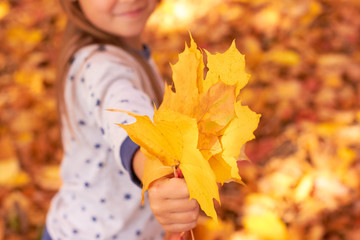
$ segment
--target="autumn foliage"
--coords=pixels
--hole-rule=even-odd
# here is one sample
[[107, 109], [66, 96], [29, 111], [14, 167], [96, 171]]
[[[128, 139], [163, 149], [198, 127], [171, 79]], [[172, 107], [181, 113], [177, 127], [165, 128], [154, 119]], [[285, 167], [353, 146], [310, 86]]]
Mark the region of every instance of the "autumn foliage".
[[[204, 69], [203, 54], [198, 48], [192, 37], [190, 48], [186, 45], [183, 53], [179, 54], [179, 61], [172, 66], [173, 75], [173, 85], [166, 85], [164, 99], [158, 110], [154, 110], [153, 123], [148, 116], [142, 116], [128, 112], [126, 113], [136, 118], [136, 122], [128, 125], [119, 124], [140, 147], [147, 158], [143, 178], [143, 194], [150, 186], [153, 181], [180, 170], [186, 181], [191, 198], [196, 199], [204, 212], [217, 222], [217, 215], [214, 207], [213, 200], [220, 201], [217, 183], [223, 184], [232, 180], [242, 182], [238, 172], [237, 161], [241, 156], [241, 152], [246, 142], [254, 138], [253, 132], [258, 125], [260, 115], [253, 112], [246, 106], [242, 106], [239, 96], [241, 90], [247, 83], [250, 75], [245, 72], [245, 65], [244, 56], [235, 48], [235, 41], [225, 53], [213, 55], [206, 51], [208, 70], [204, 78]], [[244, 155], [242, 159], [247, 159]]]
[[[239, 162], [239, 173], [246, 186], [225, 182], [219, 193], [221, 205], [216, 208], [219, 221], [218, 225], [203, 218], [195, 232], [196, 239], [267, 240], [331, 240], [335, 239], [358, 240], [360, 235], [360, 82], [360, 3], [356, 0], [341, 1], [327, 0], [227, 0], [223, 1], [207, 0], [206, 7], [198, 6], [194, 1], [182, 0], [175, 2], [189, 8], [188, 15], [168, 13], [167, 17], [186, 17], [161, 29], [169, 21], [155, 18], [144, 36], [152, 48], [152, 55], [165, 79], [169, 81], [173, 78], [169, 62], [174, 65], [178, 60], [178, 54], [184, 50], [184, 41], [189, 41], [188, 28], [199, 47], [211, 53], [226, 51], [235, 39], [236, 48], [245, 55], [247, 73], [251, 75], [250, 81], [240, 92], [241, 103], [261, 115], [261, 120], [255, 134], [257, 138], [247, 143], [246, 153], [252, 162]], [[65, 19], [55, 0], [5, 0], [0, 3], [1, 42], [0, 47], [0, 239], [39, 239], [45, 220], [45, 214], [50, 200], [60, 184], [58, 169], [62, 154], [55, 102], [55, 63]], [[167, 13], [174, 1], [168, 0], [161, 2], [171, 4], [159, 13]]]

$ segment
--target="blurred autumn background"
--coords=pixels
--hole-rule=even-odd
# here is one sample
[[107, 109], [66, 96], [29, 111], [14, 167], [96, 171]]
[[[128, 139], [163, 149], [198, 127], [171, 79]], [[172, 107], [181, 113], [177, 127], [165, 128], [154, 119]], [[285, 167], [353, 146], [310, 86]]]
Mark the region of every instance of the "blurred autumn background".
[[[164, 78], [171, 79], [170, 63], [176, 63], [178, 54], [184, 50], [184, 42], [189, 40], [188, 29], [200, 47], [213, 53], [226, 51], [234, 38], [239, 50], [245, 55], [248, 71], [252, 76], [251, 81], [242, 91], [243, 103], [262, 115], [261, 121], [254, 140], [249, 143], [246, 150], [251, 162], [239, 162], [240, 174], [247, 186], [229, 183], [224, 185], [221, 191], [222, 204], [218, 209], [222, 221], [217, 225], [202, 218], [195, 232], [198, 240], [360, 240], [360, 15], [360, 0], [164, 0], [152, 19], [145, 37], [152, 49], [154, 58]], [[0, 239], [40, 239], [49, 202], [61, 183], [59, 179], [58, 168], [62, 156], [55, 98], [55, 65], [63, 28], [66, 21], [56, 0], [1, 0], [0, 5], [0, 232]]]

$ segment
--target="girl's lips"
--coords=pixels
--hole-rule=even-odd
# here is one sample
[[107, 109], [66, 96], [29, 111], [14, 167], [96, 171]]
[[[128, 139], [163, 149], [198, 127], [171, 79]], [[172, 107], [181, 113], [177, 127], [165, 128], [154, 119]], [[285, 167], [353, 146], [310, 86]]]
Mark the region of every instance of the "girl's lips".
[[133, 10], [130, 10], [116, 14], [114, 15], [125, 17], [136, 17], [142, 13], [145, 9], [145, 7], [140, 7]]

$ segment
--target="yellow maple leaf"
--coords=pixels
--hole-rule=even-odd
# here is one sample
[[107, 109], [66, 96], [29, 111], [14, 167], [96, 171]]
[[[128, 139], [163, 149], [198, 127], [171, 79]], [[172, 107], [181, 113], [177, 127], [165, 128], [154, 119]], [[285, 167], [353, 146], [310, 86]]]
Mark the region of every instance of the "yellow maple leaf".
[[234, 177], [232, 177], [232, 166], [227, 163], [222, 157], [221, 154], [216, 154], [218, 155], [213, 155], [209, 160], [210, 167], [211, 167], [215, 175], [216, 179], [217, 182], [222, 184], [230, 179], [236, 179], [240, 181], [242, 181], [241, 180], [240, 176]]
[[216, 182], [216, 178], [208, 162], [204, 159], [202, 155], [198, 150], [193, 148], [189, 148], [189, 150], [184, 152], [185, 153], [181, 161], [180, 168], [183, 174], [187, 184], [190, 194], [190, 198], [193, 198], [197, 200], [201, 208], [205, 213], [216, 221], [217, 221], [217, 215], [213, 204], [213, 199], [220, 201], [218, 189]]
[[189, 188], [190, 198], [196, 199], [206, 214], [216, 220], [217, 216], [213, 204], [213, 198], [220, 202], [215, 176], [210, 167], [208, 162], [197, 148], [198, 138], [198, 130], [196, 120], [180, 113], [175, 112], [168, 110], [159, 110], [155, 111], [153, 123], [147, 116], [142, 116], [119, 110], [114, 110], [124, 112], [136, 118], [137, 122], [127, 125], [117, 124], [125, 129], [134, 142], [138, 144], [145, 150], [143, 152], [147, 158], [146, 164], [144, 169], [143, 184], [143, 193], [147, 190], [151, 182], [172, 172], [172, 168], [165, 168], [179, 166], [183, 174]]
[[[223, 147], [222, 156], [215, 159], [219, 161], [225, 161], [231, 168], [231, 172], [225, 172], [225, 171], [220, 174], [225, 175], [225, 181], [221, 181], [220, 184], [229, 180], [233, 180], [241, 182], [241, 178], [238, 172], [237, 161], [241, 155], [243, 156], [242, 150], [245, 143], [255, 138], [253, 131], [257, 128], [258, 122], [259, 124], [260, 115], [253, 112], [246, 106], [242, 106], [240, 101], [235, 104], [235, 108], [236, 116], [229, 124], [221, 137], [221, 144]], [[220, 164], [224, 165], [223, 162]]]
[[232, 119], [235, 115], [233, 104], [235, 100], [235, 95], [234, 86], [230, 86], [225, 84], [221, 82], [219, 82], [210, 87], [208, 91], [200, 95], [200, 99], [195, 116], [198, 122], [199, 134], [198, 148], [206, 159], [210, 159], [210, 157], [219, 153], [222, 152], [222, 148], [219, 137], [220, 133], [224, 128]]
[[[204, 70], [203, 56], [197, 48], [196, 44], [192, 39], [190, 48], [185, 43], [185, 49], [183, 53], [179, 54], [179, 60], [176, 64], [171, 66], [173, 73], [173, 78], [174, 86], [176, 90], [176, 94], [172, 91], [171, 86], [166, 86], [162, 105], [160, 106], [159, 110], [167, 109], [171, 109], [189, 116], [193, 115], [195, 110], [194, 108], [197, 104], [199, 100], [198, 86], [202, 86], [203, 78], [203, 68]], [[184, 79], [188, 79], [185, 82]]]
[[215, 133], [223, 129], [231, 120], [235, 115], [234, 107], [233, 105], [236, 100], [235, 91], [235, 86], [230, 86], [225, 84], [221, 82], [218, 82], [211, 86], [206, 93], [201, 94], [199, 105], [197, 109], [197, 113], [195, 115], [198, 121], [200, 129], [204, 132], [210, 132]]
[[248, 82], [250, 75], [245, 72], [245, 57], [237, 49], [234, 40], [229, 48], [224, 54], [217, 53], [214, 55], [205, 50], [207, 55], [207, 66], [209, 70], [205, 79], [204, 84], [203, 92], [205, 92], [213, 85], [219, 81], [221, 81], [229, 85], [236, 85], [236, 97], [240, 91]]
[[204, 157], [205, 159], [209, 160], [212, 156], [222, 152], [222, 147], [219, 139], [217, 135], [209, 133], [200, 132], [200, 129], [199, 132], [199, 137], [198, 144], [198, 148]]
[[156, 156], [165, 166], [174, 166], [179, 164], [179, 160], [181, 156], [183, 145], [182, 138], [183, 140], [183, 127], [190, 124], [191, 119], [186, 117], [186, 116], [172, 111], [166, 110], [161, 111], [159, 110], [154, 113], [154, 122], [152, 122], [148, 116], [141, 116], [130, 112], [118, 110], [112, 110], [126, 113], [132, 116], [136, 119], [136, 123], [127, 125], [117, 124], [126, 130], [129, 136], [134, 142], [138, 144], [151, 154]]
[[203, 75], [204, 70], [203, 55], [192, 38], [190, 46], [186, 45], [183, 53], [179, 54], [179, 61], [172, 66], [174, 86], [166, 85], [163, 103], [154, 113], [153, 121], [148, 117], [120, 110], [113, 110], [126, 113], [135, 118], [137, 122], [127, 125], [117, 124], [124, 128], [132, 140], [140, 146], [146, 158], [144, 173], [142, 178], [143, 186], [143, 194], [150, 187], [152, 182], [169, 174], [177, 168], [181, 170], [189, 189], [190, 197], [197, 200], [202, 210], [213, 219], [217, 221], [217, 215], [214, 206], [214, 199], [220, 202], [217, 184], [233, 180], [241, 182], [237, 166], [237, 161], [239, 157], [247, 159], [243, 151], [246, 142], [254, 138], [253, 132], [257, 127], [260, 116], [252, 111], [246, 106], [242, 106], [239, 100], [239, 92], [248, 82], [250, 75], [245, 72], [245, 65], [244, 56], [237, 50], [234, 42], [225, 53], [212, 55], [207, 52], [209, 70], [205, 79]]
[[235, 104], [235, 108], [236, 116], [229, 124], [221, 138], [221, 143], [224, 150], [222, 155], [236, 158], [240, 155], [242, 146], [248, 141], [249, 141], [256, 137], [254, 136], [253, 131], [257, 128], [258, 122], [259, 124], [260, 115], [253, 112], [246, 106], [242, 106], [240, 101]]

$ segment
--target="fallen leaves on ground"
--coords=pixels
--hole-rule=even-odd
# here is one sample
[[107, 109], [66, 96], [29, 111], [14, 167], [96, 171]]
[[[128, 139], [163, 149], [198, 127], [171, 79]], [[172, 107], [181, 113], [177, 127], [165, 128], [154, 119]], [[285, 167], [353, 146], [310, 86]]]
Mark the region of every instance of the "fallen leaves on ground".
[[[172, 77], [169, 62], [175, 63], [190, 29], [200, 48], [206, 49], [210, 52], [224, 52], [236, 38], [236, 47], [246, 56], [247, 71], [252, 76], [247, 86], [241, 92], [242, 103], [262, 115], [260, 124], [255, 133], [256, 139], [247, 144], [247, 154], [253, 163], [239, 163], [240, 174], [247, 187], [229, 183], [223, 185], [220, 195], [222, 204], [219, 208], [219, 220], [231, 224], [231, 228], [223, 225], [204, 224], [207, 234], [204, 239], [258, 240], [262, 237], [245, 227], [242, 220], [249, 216], [259, 217], [268, 212], [284, 223], [291, 240], [319, 240], [338, 239], [357, 240], [360, 235], [359, 170], [360, 74], [359, 30], [360, 26], [359, 1], [307, 0], [274, 1], [270, 0], [224, 0], [217, 3], [194, 21], [182, 21], [188, 25], [169, 33], [149, 30], [145, 35], [152, 48], [152, 55], [165, 79], [170, 81]], [[23, 172], [26, 176], [19, 186], [0, 184], [0, 239], [38, 239], [44, 224], [44, 216], [54, 190], [45, 189], [34, 180], [37, 173], [48, 166], [58, 165], [61, 158], [60, 140], [54, 101], [55, 59], [65, 21], [56, 1], [6, 0], [0, 3], [1, 44], [0, 49], [0, 137], [13, 147], [0, 147], [2, 169], [13, 183]], [[1, 154], [11, 148], [15, 151], [5, 157]], [[215, 154], [219, 149], [215, 147], [208, 150]], [[195, 2], [185, 1], [192, 3], [184, 7], [192, 7]], [[254, 194], [259, 197], [250, 199]]]

